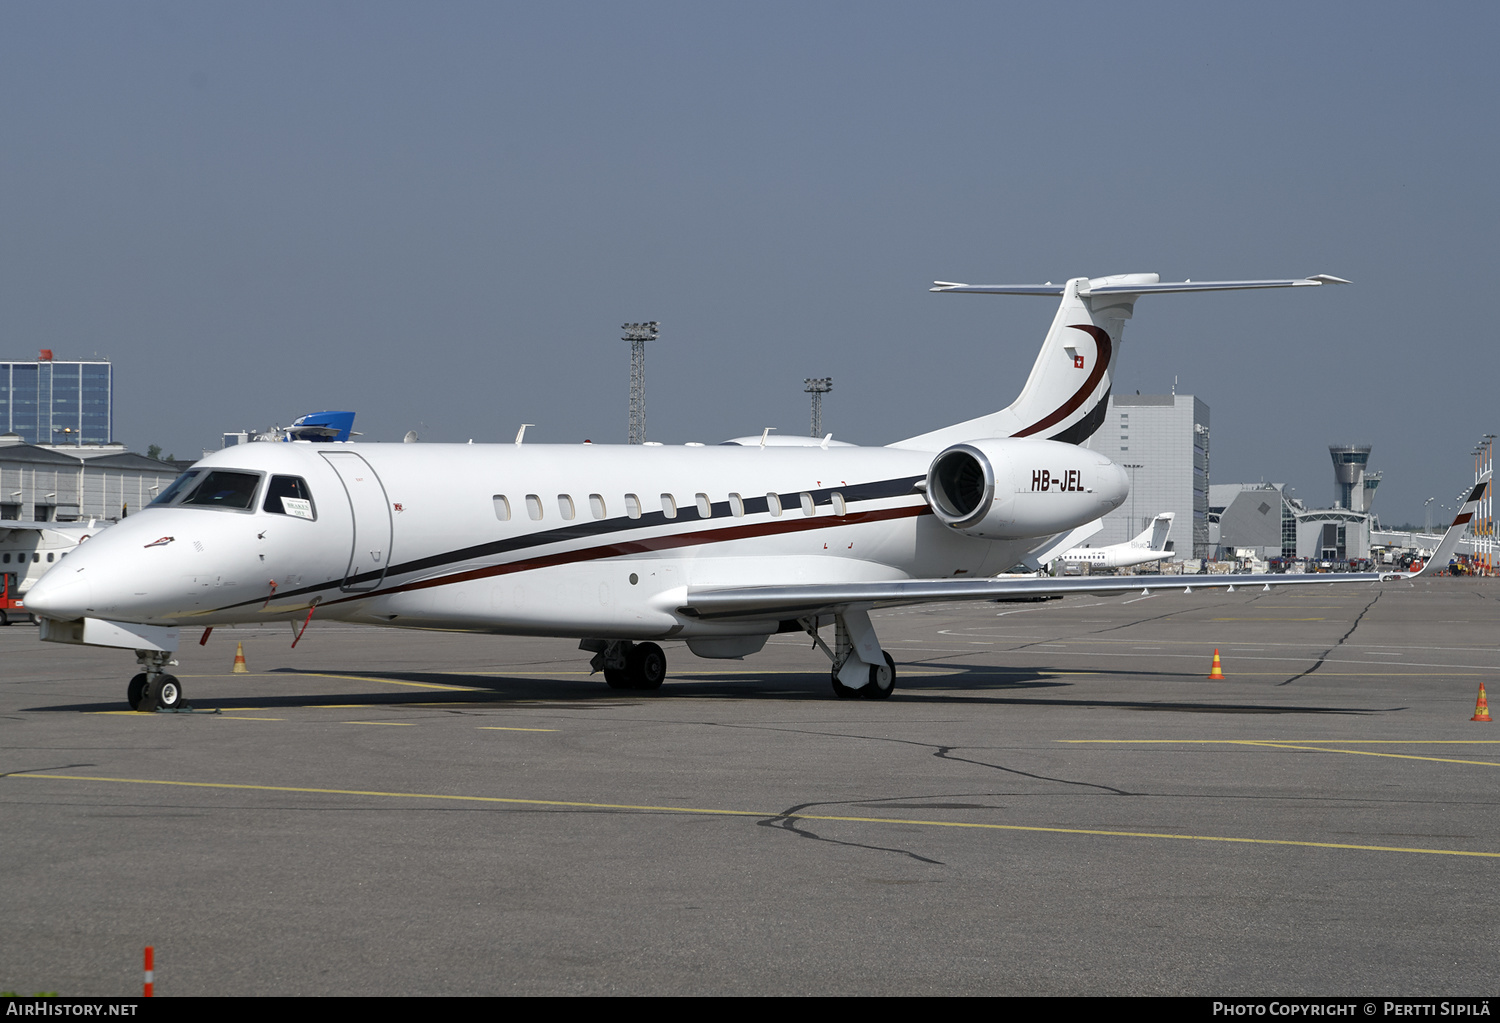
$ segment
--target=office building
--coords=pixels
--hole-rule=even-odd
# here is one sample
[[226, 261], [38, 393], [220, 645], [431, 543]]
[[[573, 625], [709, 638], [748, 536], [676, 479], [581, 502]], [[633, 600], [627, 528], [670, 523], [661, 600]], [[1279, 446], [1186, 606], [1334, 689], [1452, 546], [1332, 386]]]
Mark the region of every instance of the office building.
[[1095, 547], [1128, 541], [1147, 527], [1158, 513], [1175, 512], [1170, 542], [1178, 557], [1213, 557], [1208, 533], [1209, 439], [1209, 406], [1191, 395], [1164, 395], [1115, 395], [1110, 398], [1102, 425], [1088, 441], [1087, 447], [1100, 452], [1125, 469], [1131, 484], [1131, 494], [1123, 506], [1104, 517], [1102, 530], [1087, 542]]
[[54, 359], [52, 351], [43, 349], [36, 360], [29, 362], [0, 362], [0, 434], [9, 433], [17, 435], [28, 445], [112, 445], [112, 365], [107, 361], [61, 361]]

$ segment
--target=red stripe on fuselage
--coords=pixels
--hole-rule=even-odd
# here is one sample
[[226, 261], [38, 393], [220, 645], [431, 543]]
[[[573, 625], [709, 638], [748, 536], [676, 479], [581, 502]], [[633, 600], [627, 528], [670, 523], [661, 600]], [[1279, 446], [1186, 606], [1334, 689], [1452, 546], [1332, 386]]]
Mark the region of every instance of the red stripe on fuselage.
[[930, 508], [925, 504], [857, 513], [835, 518], [806, 517], [787, 521], [728, 527], [624, 541], [478, 568], [340, 598], [320, 605], [325, 606], [392, 594], [448, 585], [501, 575], [609, 558], [725, 542], [755, 537], [874, 522], [930, 514]]

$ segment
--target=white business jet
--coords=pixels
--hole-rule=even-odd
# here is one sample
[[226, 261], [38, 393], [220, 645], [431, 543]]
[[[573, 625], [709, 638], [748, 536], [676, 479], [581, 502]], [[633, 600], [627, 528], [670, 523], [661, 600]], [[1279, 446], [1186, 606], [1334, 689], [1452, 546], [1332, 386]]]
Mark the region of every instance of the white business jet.
[[1056, 556], [1063, 564], [1089, 565], [1093, 569], [1109, 569], [1133, 566], [1172, 558], [1173, 552], [1165, 548], [1175, 512], [1158, 514], [1146, 529], [1130, 541], [1101, 547], [1073, 547]]
[[[1080, 526], [1123, 504], [1128, 492], [1127, 474], [1101, 454], [1078, 446], [1102, 421], [1122, 328], [1140, 295], [1167, 292], [1318, 286], [1338, 278], [1162, 284], [1154, 273], [1021, 287], [978, 287], [940, 282], [934, 291], [1059, 296], [1062, 303], [1017, 401], [1003, 410], [884, 447], [749, 441], [708, 447], [476, 444], [259, 443], [235, 446], [202, 459], [142, 511], [77, 550], [29, 594], [45, 640], [133, 649], [143, 669], [128, 686], [129, 702], [140, 709], [173, 709], [184, 694], [168, 672], [181, 629], [285, 619], [304, 629], [311, 618], [416, 629], [577, 638], [610, 686], [654, 690], [667, 675], [661, 641], [680, 641], [701, 658], [738, 658], [756, 652], [777, 632], [806, 631], [832, 661], [832, 688], [839, 697], [886, 698], [895, 687], [895, 662], [881, 649], [868, 613], [872, 608], [928, 602], [1140, 588], [1133, 579], [994, 579], [1046, 537]], [[1330, 580], [1322, 577], [1264, 576], [1274, 585]], [[818, 631], [833, 625], [831, 647]], [[1339, 576], [1375, 582], [1381, 575]]]

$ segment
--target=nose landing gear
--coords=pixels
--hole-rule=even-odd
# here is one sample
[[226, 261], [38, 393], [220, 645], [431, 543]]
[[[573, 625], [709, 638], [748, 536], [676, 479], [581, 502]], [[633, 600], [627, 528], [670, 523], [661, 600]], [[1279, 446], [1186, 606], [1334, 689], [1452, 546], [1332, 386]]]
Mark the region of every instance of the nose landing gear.
[[159, 710], [176, 710], [184, 707], [183, 690], [180, 682], [175, 676], [165, 673], [164, 668], [178, 664], [168, 652], [137, 650], [136, 654], [138, 662], [145, 670], [132, 678], [127, 688], [127, 699], [132, 710], [147, 712]]

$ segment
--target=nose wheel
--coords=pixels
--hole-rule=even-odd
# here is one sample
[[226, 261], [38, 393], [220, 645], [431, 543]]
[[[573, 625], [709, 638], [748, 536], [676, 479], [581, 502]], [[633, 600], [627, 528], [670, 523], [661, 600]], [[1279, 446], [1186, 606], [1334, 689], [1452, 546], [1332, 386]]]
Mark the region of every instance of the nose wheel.
[[132, 678], [127, 687], [127, 697], [130, 708], [135, 711], [152, 712], [159, 710], [176, 710], [185, 706], [182, 685], [176, 677], [167, 673], [162, 669], [176, 663], [169, 654], [152, 651], [137, 651], [137, 658], [146, 669]]

